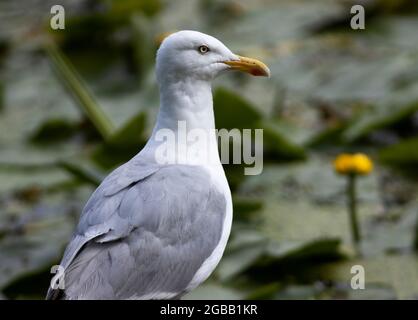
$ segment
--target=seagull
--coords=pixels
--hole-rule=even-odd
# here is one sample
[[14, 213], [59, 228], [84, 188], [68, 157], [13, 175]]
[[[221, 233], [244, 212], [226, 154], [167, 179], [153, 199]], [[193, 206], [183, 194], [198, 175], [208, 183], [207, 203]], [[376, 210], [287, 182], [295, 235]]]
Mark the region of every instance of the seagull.
[[[108, 175], [93, 193], [83, 209], [79, 222], [60, 263], [62, 270], [60, 277], [53, 277], [46, 299], [113, 299], [179, 299], [205, 281], [213, 271], [221, 259], [230, 233], [232, 220], [232, 202], [230, 189], [219, 157], [214, 117], [211, 83], [214, 78], [228, 70], [239, 70], [257, 76], [270, 76], [268, 66], [258, 60], [236, 55], [216, 38], [196, 31], [185, 30], [171, 34], [163, 40], [156, 54], [156, 72], [160, 95], [160, 107], [155, 126], [147, 143], [137, 155]], [[191, 140], [179, 138], [185, 131], [186, 135], [197, 131], [206, 134], [206, 139], [193, 139], [193, 151], [186, 155]], [[170, 153], [166, 147], [170, 146], [160, 133], [172, 133], [178, 145], [168, 158], [161, 155]], [[210, 157], [198, 155], [204, 148]]]

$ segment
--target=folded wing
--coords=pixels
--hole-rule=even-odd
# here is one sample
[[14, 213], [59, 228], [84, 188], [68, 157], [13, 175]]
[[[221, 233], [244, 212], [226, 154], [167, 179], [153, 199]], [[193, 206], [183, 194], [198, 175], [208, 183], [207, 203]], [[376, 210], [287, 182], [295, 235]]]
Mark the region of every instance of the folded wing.
[[94, 193], [83, 211], [76, 233], [67, 248], [61, 263], [65, 270], [65, 291], [61, 291], [49, 289], [47, 298], [59, 298], [63, 294], [66, 299], [164, 299], [176, 297], [183, 294], [191, 280], [203, 263], [211, 254], [220, 240], [226, 207], [225, 196], [211, 183], [209, 174], [203, 169], [195, 166], [175, 165], [160, 167], [146, 167], [141, 171], [134, 169], [127, 163], [109, 176]]

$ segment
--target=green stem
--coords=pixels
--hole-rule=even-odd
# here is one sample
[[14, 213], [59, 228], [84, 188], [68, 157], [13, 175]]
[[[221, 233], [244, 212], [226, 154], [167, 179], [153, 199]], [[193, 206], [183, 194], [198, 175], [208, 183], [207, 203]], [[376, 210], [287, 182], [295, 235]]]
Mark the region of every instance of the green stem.
[[415, 236], [414, 243], [413, 247], [414, 249], [418, 254], [418, 218], [417, 220], [415, 230]]
[[355, 245], [356, 245], [357, 247], [361, 240], [361, 237], [358, 223], [357, 214], [357, 210], [356, 187], [356, 175], [351, 173], [348, 177], [347, 191], [348, 197], [348, 206], [350, 218], [351, 230], [353, 240]]
[[57, 46], [54, 43], [50, 42], [45, 45], [45, 50], [52, 62], [59, 76], [59, 79], [63, 81], [78, 103], [81, 109], [87, 116], [104, 139], [108, 140], [114, 130], [113, 124], [95, 100], [93, 96], [77, 72], [71, 64], [61, 52]]

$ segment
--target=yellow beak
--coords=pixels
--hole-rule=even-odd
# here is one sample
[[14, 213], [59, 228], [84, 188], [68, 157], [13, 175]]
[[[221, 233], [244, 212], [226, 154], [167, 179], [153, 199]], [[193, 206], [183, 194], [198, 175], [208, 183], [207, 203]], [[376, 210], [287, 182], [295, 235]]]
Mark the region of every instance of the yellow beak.
[[232, 70], [237, 70], [249, 73], [254, 76], [262, 76], [269, 77], [270, 75], [270, 71], [266, 64], [256, 59], [246, 57], [238, 56], [239, 60], [224, 61], [223, 64], [224, 63], [230, 66]]

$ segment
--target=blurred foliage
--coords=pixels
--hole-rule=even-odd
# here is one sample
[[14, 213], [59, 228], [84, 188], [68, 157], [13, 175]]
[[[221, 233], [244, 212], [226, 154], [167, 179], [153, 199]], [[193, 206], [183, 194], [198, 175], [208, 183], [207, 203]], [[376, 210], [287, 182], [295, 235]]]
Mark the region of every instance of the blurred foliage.
[[33, 142], [38, 143], [56, 143], [68, 139], [72, 136], [77, 133], [77, 126], [70, 122], [64, 119], [49, 119], [44, 123], [34, 132], [30, 138]]
[[75, 97], [80, 106], [89, 118], [95, 127], [105, 140], [108, 140], [114, 129], [112, 124], [97, 104], [89, 91], [80, 78], [80, 77], [70, 64], [60, 52], [56, 46], [52, 44], [46, 44], [46, 51], [59, 74], [59, 78], [63, 80], [68, 87], [70, 91]]
[[144, 134], [144, 130], [146, 118], [146, 113], [140, 112], [139, 114], [130, 119], [128, 123], [123, 126], [111, 135], [108, 140], [103, 142], [97, 146], [96, 150], [92, 153], [92, 157], [95, 162], [105, 168], [111, 168], [117, 165], [128, 161], [146, 144], [146, 137]]
[[397, 143], [382, 149], [381, 149], [379, 154], [381, 161], [397, 168], [405, 173], [409, 175], [414, 174], [418, 174], [418, 170], [417, 166], [418, 160], [418, 137], [413, 138], [405, 139]]
[[[262, 128], [264, 137], [264, 170], [259, 176], [243, 176], [244, 165], [224, 165], [233, 194], [235, 216], [230, 240], [221, 263], [209, 280], [185, 298], [250, 299], [386, 299], [418, 297], [417, 253], [418, 243], [418, 154], [418, 8], [415, 0], [378, 0], [360, 1], [366, 8], [366, 31], [354, 31], [349, 28], [351, 5], [359, 1], [221, 0], [101, 0], [61, 1], [66, 9], [66, 30], [53, 31], [47, 26], [52, 0], [39, 1], [27, 0], [24, 7], [12, 1], [0, 2], [0, 297], [16, 299], [43, 298], [50, 278], [50, 266], [58, 263], [83, 206], [94, 189], [111, 169], [128, 160], [142, 148], [152, 129], [159, 101], [153, 68], [155, 52], [164, 34], [175, 30], [194, 29], [214, 35], [239, 54], [260, 58], [271, 67], [271, 79], [254, 79], [246, 75], [232, 74], [218, 79], [214, 85], [214, 108], [218, 128]], [[359, 217], [364, 238], [361, 257], [354, 256], [345, 206], [344, 181], [333, 172], [332, 160], [339, 152], [362, 152], [371, 156], [376, 164], [374, 172], [359, 183]], [[350, 267], [357, 263], [366, 268], [366, 290], [352, 290]]]

